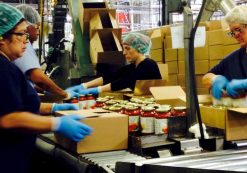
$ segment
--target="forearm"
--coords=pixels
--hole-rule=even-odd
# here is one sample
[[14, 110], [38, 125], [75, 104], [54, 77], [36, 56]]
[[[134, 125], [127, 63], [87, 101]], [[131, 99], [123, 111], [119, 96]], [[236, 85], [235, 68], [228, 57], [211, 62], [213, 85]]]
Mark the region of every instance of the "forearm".
[[100, 92], [110, 92], [111, 90], [111, 84], [110, 83], [99, 87], [100, 88]]
[[45, 75], [41, 69], [33, 69], [31, 73], [30, 72], [30, 77], [33, 82], [40, 88], [53, 94], [59, 96], [63, 98], [67, 97], [67, 92], [66, 92], [58, 86], [46, 75]]
[[52, 104], [50, 103], [41, 103], [40, 108], [40, 113], [43, 114], [52, 114], [52, 110], [51, 112], [52, 108]]
[[104, 85], [103, 84], [103, 79], [104, 78], [100, 77], [98, 78], [97, 78], [91, 81], [84, 83], [84, 84], [86, 87], [87, 88], [95, 87], [100, 86]]
[[202, 79], [202, 81], [203, 85], [204, 85], [209, 88], [212, 86], [212, 83], [215, 78], [217, 75], [216, 75], [212, 73], [208, 73], [204, 75]]
[[16, 112], [8, 114], [7, 114], [1, 117], [0, 120], [0, 128], [9, 129], [14, 129], [16, 128], [29, 131], [32, 132], [40, 133], [47, 132], [51, 131], [52, 125], [52, 118], [50, 117], [44, 117], [28, 112]]

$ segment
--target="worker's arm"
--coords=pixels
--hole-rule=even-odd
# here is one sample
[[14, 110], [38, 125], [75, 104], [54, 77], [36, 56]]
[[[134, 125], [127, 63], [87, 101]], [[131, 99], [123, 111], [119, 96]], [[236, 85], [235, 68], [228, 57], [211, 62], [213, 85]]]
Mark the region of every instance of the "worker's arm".
[[100, 77], [98, 78], [97, 78], [88, 82], [84, 83], [83, 82], [83, 87], [88, 88], [97, 87], [98, 86], [102, 86], [103, 84], [103, 79], [104, 78]]
[[33, 83], [35, 83], [38, 87], [55, 95], [59, 96], [63, 98], [66, 98], [67, 96], [67, 92], [62, 89], [53, 82], [48, 76], [44, 74], [42, 70], [38, 68], [34, 68], [36, 69], [32, 69], [27, 73]]
[[110, 92], [111, 90], [111, 84], [110, 83], [99, 87], [100, 92]]
[[203, 85], [204, 85], [209, 88], [211, 88], [213, 81], [213, 80], [218, 76], [212, 73], [208, 73], [204, 75], [202, 79], [202, 81]]
[[40, 108], [40, 113], [45, 115], [46, 114], [53, 114], [57, 111], [70, 110], [77, 110], [79, 109], [77, 105], [73, 104], [65, 103], [61, 104], [53, 103], [41, 103]]

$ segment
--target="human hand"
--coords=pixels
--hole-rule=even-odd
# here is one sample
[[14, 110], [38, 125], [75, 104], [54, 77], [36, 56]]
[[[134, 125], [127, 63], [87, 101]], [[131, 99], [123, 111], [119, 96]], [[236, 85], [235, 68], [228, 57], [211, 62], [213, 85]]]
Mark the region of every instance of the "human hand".
[[79, 110], [78, 106], [74, 105], [76, 104], [71, 104], [67, 103], [61, 104], [54, 103], [52, 106], [51, 112], [53, 113], [57, 111], [68, 110]]
[[67, 88], [66, 91], [72, 91], [78, 93], [81, 91], [86, 89], [85, 85], [81, 84], [77, 85]]
[[228, 82], [227, 78], [221, 75], [218, 75], [214, 80], [212, 84], [212, 95], [217, 99], [221, 99], [222, 95], [223, 88], [224, 89], [225, 89], [229, 81]]
[[227, 94], [228, 95], [232, 97], [236, 97], [241, 94], [241, 92], [240, 94], [241, 90], [243, 90], [247, 89], [247, 79], [235, 79], [231, 81], [227, 84], [226, 90]]
[[84, 137], [90, 135], [92, 131], [92, 128], [85, 124], [79, 121], [83, 118], [83, 116], [77, 115], [66, 115], [64, 116], [55, 118], [56, 120], [55, 128], [52, 130], [59, 133], [72, 140], [77, 142], [81, 141]]
[[79, 97], [79, 93], [75, 92], [71, 90], [64, 90], [66, 91], [68, 95], [64, 100], [67, 100], [71, 98], [76, 97], [78, 98]]

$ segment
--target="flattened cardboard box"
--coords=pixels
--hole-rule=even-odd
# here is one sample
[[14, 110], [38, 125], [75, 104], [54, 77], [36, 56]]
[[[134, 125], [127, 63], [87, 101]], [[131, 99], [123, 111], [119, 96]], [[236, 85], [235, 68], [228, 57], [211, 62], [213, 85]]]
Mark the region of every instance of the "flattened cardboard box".
[[204, 105], [206, 106], [200, 106], [200, 109], [203, 123], [208, 126], [217, 128], [221, 129], [225, 129], [225, 137], [227, 141], [238, 140], [242, 140], [247, 139], [247, 132], [246, 134], [247, 128], [247, 108], [231, 108], [227, 109], [225, 108], [223, 109]]
[[69, 150], [76, 153], [86, 153], [106, 151], [120, 150], [128, 148], [128, 117], [127, 115], [111, 112], [100, 109], [93, 109], [89, 110], [69, 111], [60, 111], [55, 114], [61, 117], [61, 115], [65, 116], [69, 116], [69, 114], [78, 114], [87, 117], [81, 121], [93, 128], [93, 133], [89, 136], [88, 136], [78, 143], [70, 140], [58, 134], [55, 134], [56, 142], [60, 145]]

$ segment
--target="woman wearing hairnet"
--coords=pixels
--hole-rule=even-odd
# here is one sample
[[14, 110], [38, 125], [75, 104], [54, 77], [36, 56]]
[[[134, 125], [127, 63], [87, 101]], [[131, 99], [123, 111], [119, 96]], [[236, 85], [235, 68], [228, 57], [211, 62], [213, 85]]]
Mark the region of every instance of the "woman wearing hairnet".
[[210, 70], [203, 78], [203, 83], [211, 88], [213, 96], [217, 99], [221, 99], [222, 94], [225, 90], [228, 96], [235, 97], [239, 96], [240, 92], [247, 89], [247, 55], [246, 51], [247, 45], [247, 6], [237, 6], [230, 11], [225, 17], [225, 21], [228, 23], [230, 30], [229, 35], [237, 40], [241, 46], [241, 48], [233, 52], [226, 57], [217, 65]]
[[27, 4], [20, 4], [22, 5], [17, 5], [16, 8], [21, 11], [28, 23], [29, 24], [27, 28], [27, 33], [29, 33], [29, 41], [27, 45], [26, 51], [22, 57], [17, 59], [13, 62], [16, 66], [20, 68], [20, 69], [35, 86], [35, 88], [39, 91], [44, 92], [44, 91], [52, 94], [63, 99], [69, 98], [75, 96], [79, 95], [78, 94], [71, 92], [69, 93], [64, 90], [58, 86], [45, 74], [44, 73], [40, 67], [40, 66], [37, 55], [32, 46], [33, 42], [34, 42], [38, 39], [39, 35], [39, 28], [41, 20], [40, 16], [36, 10], [31, 6]]
[[134, 90], [136, 80], [160, 79], [161, 79], [161, 75], [158, 67], [156, 62], [146, 56], [149, 52], [151, 47], [151, 41], [149, 37], [140, 33], [129, 33], [123, 40], [123, 53], [126, 59], [130, 64], [123, 67], [113, 76], [103, 76], [94, 80], [78, 85], [69, 88], [66, 90], [71, 90], [78, 93], [83, 94], [97, 94], [101, 92], [115, 91], [127, 88]]
[[73, 105], [65, 104], [41, 104], [38, 96], [36, 92], [27, 81], [23, 73], [10, 61], [12, 61], [22, 56], [27, 46], [28, 40], [28, 35], [26, 31], [27, 24], [21, 12], [15, 8], [5, 3], [0, 3], [0, 84], [0, 158], [0, 168], [1, 172], [16, 173], [26, 173], [28, 168], [28, 164], [32, 150], [35, 144], [36, 135], [37, 133], [53, 131], [57, 132], [75, 141], [79, 141], [91, 133], [91, 128], [78, 121], [83, 117], [76, 115], [74, 115], [59, 117], [39, 116], [39, 113], [45, 114], [49, 114], [59, 110], [70, 109], [76, 109]]

